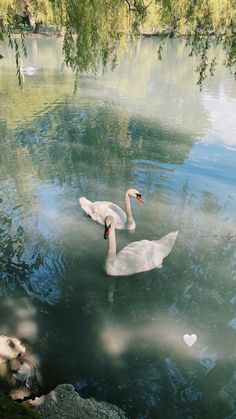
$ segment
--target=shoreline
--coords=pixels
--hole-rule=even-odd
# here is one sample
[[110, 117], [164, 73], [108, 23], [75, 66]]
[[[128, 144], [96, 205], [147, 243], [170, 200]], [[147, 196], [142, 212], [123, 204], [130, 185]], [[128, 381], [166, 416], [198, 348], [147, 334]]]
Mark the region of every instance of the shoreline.
[[[177, 31], [175, 32], [171, 29], [161, 29], [153, 28], [151, 29], [140, 29], [139, 34], [138, 32], [138, 37], [151, 38], [153, 37], [163, 39], [169, 38], [172, 39], [184, 39], [189, 38], [195, 34], [189, 32], [181, 33]], [[40, 37], [50, 38], [54, 37], [59, 38], [63, 38], [65, 34], [65, 30], [57, 31], [40, 31], [36, 32], [28, 31], [20, 31], [16, 30], [11, 32], [9, 34], [17, 37], [21, 37], [23, 35], [24, 38], [42, 38]], [[217, 35], [213, 32], [210, 33], [199, 33], [200, 36], [205, 37], [211, 37], [213, 40]], [[76, 36], [76, 34], [73, 35]]]

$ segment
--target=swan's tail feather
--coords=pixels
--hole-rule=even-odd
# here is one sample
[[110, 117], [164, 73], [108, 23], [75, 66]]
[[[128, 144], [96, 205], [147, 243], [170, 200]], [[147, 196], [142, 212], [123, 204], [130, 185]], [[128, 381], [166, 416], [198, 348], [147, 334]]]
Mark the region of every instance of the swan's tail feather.
[[163, 259], [168, 256], [168, 255], [171, 251], [174, 245], [179, 232], [178, 231], [174, 231], [170, 233], [169, 233], [156, 242], [157, 244], [158, 242], [158, 248], [160, 245], [161, 254], [162, 252]]
[[92, 202], [88, 200], [88, 199], [84, 197], [80, 197], [79, 200], [80, 205], [83, 210], [84, 210], [87, 215], [91, 216], [91, 206]]

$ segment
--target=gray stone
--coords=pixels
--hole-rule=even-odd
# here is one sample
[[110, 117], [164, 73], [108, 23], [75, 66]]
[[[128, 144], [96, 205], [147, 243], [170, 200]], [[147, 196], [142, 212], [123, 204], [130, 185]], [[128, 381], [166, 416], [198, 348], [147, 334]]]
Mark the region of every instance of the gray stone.
[[56, 387], [56, 388], [46, 395], [40, 397], [30, 401], [34, 409], [40, 414], [43, 419], [126, 419], [124, 412], [116, 406], [105, 402], [98, 402], [93, 399], [82, 399], [71, 384], [63, 384]]

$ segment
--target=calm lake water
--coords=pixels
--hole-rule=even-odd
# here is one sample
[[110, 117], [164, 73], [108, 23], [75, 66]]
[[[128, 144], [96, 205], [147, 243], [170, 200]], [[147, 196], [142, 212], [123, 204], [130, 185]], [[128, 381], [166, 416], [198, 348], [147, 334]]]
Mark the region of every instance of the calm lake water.
[[[13, 55], [5, 50], [6, 60], [0, 63], [0, 243], [0, 333], [21, 337], [35, 355], [41, 373], [45, 392], [60, 383], [72, 382], [83, 396], [115, 403], [131, 418], [236, 418], [236, 412], [236, 89], [236, 83], [226, 69], [219, 67], [215, 77], [207, 80], [201, 93], [196, 85], [197, 77], [194, 69], [198, 62], [188, 59], [183, 41], [170, 40], [160, 62], [157, 58], [157, 39], [140, 40], [122, 60], [114, 72], [108, 72], [95, 78], [91, 75], [81, 76], [77, 93], [73, 95], [74, 81], [72, 73], [62, 65], [61, 39], [35, 39], [28, 40], [28, 56], [24, 63], [39, 68], [34, 76], [26, 76], [22, 92], [17, 86]], [[77, 200], [82, 195], [92, 200], [110, 200], [123, 207], [125, 191], [130, 187], [138, 188], [146, 204], [131, 203], [137, 227], [133, 234], [127, 231], [117, 231], [118, 249], [135, 240], [160, 238], [174, 229], [180, 232], [174, 248], [160, 269], [127, 277], [111, 278], [105, 275], [103, 268], [108, 244], [103, 238], [103, 229], [84, 215]], [[188, 348], [183, 340], [183, 334], [197, 334], [195, 346]]]

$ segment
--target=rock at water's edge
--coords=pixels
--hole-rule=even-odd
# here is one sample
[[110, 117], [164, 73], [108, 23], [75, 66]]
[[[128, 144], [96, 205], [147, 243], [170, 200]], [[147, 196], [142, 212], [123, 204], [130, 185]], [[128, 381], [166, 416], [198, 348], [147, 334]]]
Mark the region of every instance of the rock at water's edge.
[[43, 419], [116, 419], [125, 419], [127, 418], [122, 410], [116, 406], [105, 402], [98, 402], [93, 399], [82, 399], [71, 384], [63, 384], [56, 387], [56, 388], [46, 395], [30, 401], [34, 409], [41, 415]]

